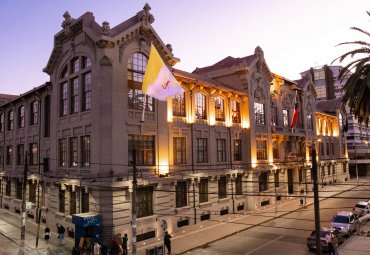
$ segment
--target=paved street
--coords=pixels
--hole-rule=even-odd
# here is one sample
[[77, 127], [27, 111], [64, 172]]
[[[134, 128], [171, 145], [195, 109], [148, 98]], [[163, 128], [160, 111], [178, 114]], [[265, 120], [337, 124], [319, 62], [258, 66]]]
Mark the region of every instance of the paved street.
[[[247, 213], [243, 215], [225, 215], [213, 220], [205, 221], [200, 224], [184, 227], [173, 233], [172, 243], [174, 254], [187, 254], [202, 255], [211, 254], [215, 255], [234, 254], [256, 255], [263, 254], [291, 254], [293, 250], [295, 255], [311, 254], [305, 246], [307, 237], [314, 226], [313, 209], [312, 204], [314, 200], [310, 196], [307, 200], [307, 207], [300, 205], [299, 199], [293, 199], [277, 206], [272, 206], [260, 211]], [[320, 203], [320, 214], [322, 226], [328, 226], [330, 220], [337, 210], [351, 210], [355, 203], [365, 197], [369, 197], [368, 186], [355, 188], [354, 182], [343, 185], [327, 186], [319, 193], [322, 198], [334, 196], [341, 198], [324, 199]], [[0, 245], [8, 250], [13, 254], [18, 254], [18, 247], [20, 235], [19, 220], [18, 216], [0, 210]], [[36, 224], [27, 221], [26, 246], [26, 254], [70, 254], [73, 246], [72, 239], [66, 238], [66, 246], [56, 246], [56, 234], [52, 233], [52, 240], [47, 251], [44, 241], [40, 237], [39, 249], [35, 250], [35, 242]], [[162, 240], [158, 238], [138, 243], [138, 255], [144, 255], [147, 249], [162, 245]], [[360, 248], [352, 245], [349, 239], [341, 248], [344, 251], [339, 254], [357, 254], [362, 255], [362, 253], [348, 253]], [[366, 251], [366, 237], [357, 236], [350, 238], [362, 238]], [[42, 226], [40, 231], [41, 237], [45, 227]], [[368, 230], [364, 226], [362, 230]]]

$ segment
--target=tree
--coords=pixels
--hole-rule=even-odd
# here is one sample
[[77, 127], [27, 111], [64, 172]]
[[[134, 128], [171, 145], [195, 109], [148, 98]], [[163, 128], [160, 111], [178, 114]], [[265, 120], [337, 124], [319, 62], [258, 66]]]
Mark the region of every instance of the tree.
[[[365, 122], [367, 126], [369, 121], [370, 111], [370, 43], [363, 41], [353, 41], [337, 44], [340, 45], [355, 45], [360, 47], [350, 51], [335, 59], [333, 62], [339, 60], [340, 63], [349, 57], [352, 59], [340, 72], [338, 78], [342, 80], [347, 77], [348, 78], [343, 88], [343, 93], [342, 102], [350, 107], [350, 112], [355, 115], [360, 123]], [[370, 37], [370, 33], [362, 29], [355, 27], [351, 27], [351, 29], [358, 31]], [[353, 61], [354, 56], [362, 56]], [[366, 13], [370, 16], [370, 12]]]

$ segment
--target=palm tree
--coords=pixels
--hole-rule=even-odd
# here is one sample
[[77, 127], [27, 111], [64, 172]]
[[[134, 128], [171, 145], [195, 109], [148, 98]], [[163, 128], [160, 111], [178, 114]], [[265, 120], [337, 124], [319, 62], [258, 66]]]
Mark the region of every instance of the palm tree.
[[[355, 45], [361, 47], [348, 52], [335, 59], [333, 62], [339, 60], [340, 64], [344, 60], [349, 57], [352, 59], [356, 56], [361, 55], [360, 59], [353, 60], [344, 67], [340, 72], [338, 78], [342, 81], [345, 77], [349, 76], [343, 88], [343, 93], [342, 102], [350, 107], [350, 112], [355, 115], [355, 116], [361, 124], [363, 121], [367, 125], [369, 121], [370, 111], [370, 43], [363, 41], [354, 41], [341, 43], [338, 45]], [[351, 29], [358, 31], [370, 37], [370, 33], [357, 27], [351, 27]], [[366, 13], [370, 16], [370, 12]]]

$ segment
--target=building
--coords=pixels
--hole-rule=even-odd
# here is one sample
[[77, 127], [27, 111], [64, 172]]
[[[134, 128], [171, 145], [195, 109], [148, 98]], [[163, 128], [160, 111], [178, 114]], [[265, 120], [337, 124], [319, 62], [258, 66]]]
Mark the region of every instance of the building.
[[[19, 213], [23, 201], [30, 201], [35, 206], [27, 210], [29, 219], [34, 219], [38, 208], [42, 209], [41, 217], [43, 224], [48, 224], [55, 232], [56, 222], [66, 226], [68, 236], [76, 238], [76, 244], [81, 236], [93, 235], [107, 245], [114, 235], [126, 233], [132, 238], [132, 232], [137, 231], [137, 242], [161, 236], [164, 227], [171, 233], [179, 228], [230, 213], [240, 213], [268, 206], [274, 206], [284, 200], [303, 195], [310, 189], [310, 148], [317, 143], [317, 116], [315, 108], [316, 93], [312, 80], [308, 78], [292, 81], [270, 71], [261, 48], [257, 47], [252, 55], [242, 58], [228, 57], [208, 67], [198, 68], [191, 73], [176, 69], [172, 70], [185, 92], [164, 102], [156, 100], [143, 94], [141, 86], [149, 55], [150, 45], [154, 44], [165, 63], [170, 67], [179, 61], [172, 53], [171, 45], [165, 45], [152, 26], [154, 19], [147, 4], [142, 11], [112, 29], [106, 21], [100, 26], [89, 12], [76, 19], [65, 13], [61, 31], [54, 36], [54, 47], [44, 71], [50, 75], [50, 81], [2, 105], [0, 113], [2, 139], [0, 143], [1, 152], [1, 205], [3, 209]], [[335, 123], [329, 135], [331, 143], [340, 144], [337, 116], [330, 116], [330, 123]], [[27, 197], [22, 197], [22, 175], [28, 166]], [[346, 179], [344, 168], [339, 162], [336, 171], [338, 182]], [[297, 123], [291, 128], [294, 105], [299, 112]], [[103, 222], [80, 228], [81, 221], [96, 222]], [[133, 213], [133, 191], [136, 195]], [[137, 176], [137, 189], [132, 180]], [[137, 228], [133, 222], [137, 216]]]
[[[350, 172], [352, 177], [365, 176], [370, 168], [370, 148], [369, 144], [370, 140], [370, 128], [364, 123], [358, 123], [358, 121], [350, 112], [348, 106], [346, 112], [338, 116], [341, 122], [341, 126], [346, 126], [346, 136], [349, 158], [351, 159], [349, 163]], [[323, 65], [325, 66], [310, 69], [301, 73], [302, 77], [310, 74], [314, 82], [317, 93], [317, 100], [330, 100], [342, 97], [342, 89], [351, 73], [346, 74], [342, 80], [338, 79], [339, 74], [343, 67], [339, 66], [331, 66]]]

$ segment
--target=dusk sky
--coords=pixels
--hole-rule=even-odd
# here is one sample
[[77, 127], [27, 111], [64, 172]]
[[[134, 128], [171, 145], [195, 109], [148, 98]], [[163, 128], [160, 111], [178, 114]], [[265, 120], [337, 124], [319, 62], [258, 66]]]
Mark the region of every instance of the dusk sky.
[[74, 19], [89, 11], [93, 13], [97, 22], [101, 25], [103, 21], [108, 21], [111, 28], [133, 16], [142, 9], [147, 1], [156, 20], [152, 25], [164, 42], [172, 45], [174, 55], [181, 60], [174, 67], [191, 73], [195, 68], [211, 65], [227, 56], [242, 57], [253, 54], [256, 46], [260, 46], [263, 50], [266, 61], [271, 71], [292, 80], [301, 78], [299, 73], [313, 67], [331, 63], [335, 58], [354, 47], [335, 46], [342, 42], [358, 40], [370, 41], [368, 37], [349, 28], [354, 26], [370, 31], [370, 18], [366, 13], [370, 8], [370, 0], [222, 0], [145, 0], [64, 0], [60, 1], [44, 0], [0, 0], [0, 20], [2, 37], [0, 41], [0, 94], [21, 94], [50, 80], [42, 70], [46, 65], [52, 51], [54, 35], [61, 30], [64, 12], [68, 11]]

